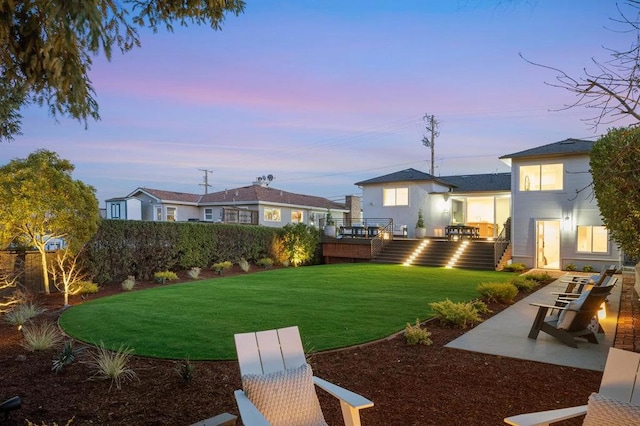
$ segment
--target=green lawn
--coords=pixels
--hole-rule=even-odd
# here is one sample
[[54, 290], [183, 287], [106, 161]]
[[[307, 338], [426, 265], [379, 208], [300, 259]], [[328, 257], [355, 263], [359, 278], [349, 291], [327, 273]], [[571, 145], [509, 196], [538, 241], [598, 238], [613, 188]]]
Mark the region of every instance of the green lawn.
[[221, 279], [203, 280], [116, 295], [74, 306], [62, 314], [60, 323], [65, 332], [77, 339], [92, 343], [104, 342], [106, 347], [117, 349], [122, 343], [134, 349], [137, 355], [164, 358], [201, 360], [206, 359], [235, 359], [233, 333], [253, 331], [298, 325], [307, 351], [316, 351], [348, 346], [381, 338], [403, 329], [407, 322], [415, 323], [416, 318], [425, 319], [431, 315], [428, 303], [448, 298], [454, 301], [466, 301], [477, 297], [476, 287], [479, 282], [508, 280], [512, 275], [508, 273], [391, 265], [379, 265], [366, 263], [279, 269]]

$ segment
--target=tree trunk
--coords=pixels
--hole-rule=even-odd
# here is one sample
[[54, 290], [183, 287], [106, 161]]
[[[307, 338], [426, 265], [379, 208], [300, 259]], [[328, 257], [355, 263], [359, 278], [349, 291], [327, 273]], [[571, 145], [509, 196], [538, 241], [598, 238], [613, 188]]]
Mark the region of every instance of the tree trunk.
[[640, 262], [636, 264], [635, 269], [635, 282], [634, 287], [638, 295], [639, 294], [640, 296]]
[[50, 294], [49, 278], [46, 254], [46, 250], [42, 247], [37, 247], [41, 255], [41, 259], [43, 275], [43, 282], [45, 294]]

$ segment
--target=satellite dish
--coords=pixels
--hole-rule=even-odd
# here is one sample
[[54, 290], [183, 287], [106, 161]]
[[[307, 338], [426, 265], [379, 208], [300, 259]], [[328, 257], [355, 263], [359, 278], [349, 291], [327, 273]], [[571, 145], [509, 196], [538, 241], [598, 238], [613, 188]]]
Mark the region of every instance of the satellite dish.
[[275, 177], [271, 174], [270, 173], [267, 177], [267, 179], [270, 183], [274, 178]]

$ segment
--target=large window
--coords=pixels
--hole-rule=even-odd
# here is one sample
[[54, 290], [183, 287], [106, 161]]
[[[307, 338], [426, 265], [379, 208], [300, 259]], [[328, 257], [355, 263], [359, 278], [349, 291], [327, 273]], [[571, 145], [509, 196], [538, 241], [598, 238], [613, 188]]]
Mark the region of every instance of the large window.
[[294, 223], [302, 223], [303, 221], [303, 211], [292, 211], [291, 214], [291, 222]]
[[275, 222], [280, 222], [281, 220], [281, 211], [280, 209], [270, 208], [265, 208], [264, 211], [264, 221]]
[[542, 165], [536, 165], [520, 166], [519, 171], [519, 191], [538, 191], [559, 190], [563, 189], [563, 164], [544, 164]]
[[577, 252], [598, 253], [608, 253], [608, 244], [609, 240], [607, 228], [603, 226], [577, 226]]
[[169, 221], [176, 221], [177, 219], [177, 211], [176, 207], [167, 207], [166, 210], [166, 220]]
[[213, 221], [213, 208], [205, 208], [204, 211], [204, 220], [207, 221]]
[[407, 206], [409, 203], [409, 193], [408, 188], [384, 188], [383, 191], [383, 206]]

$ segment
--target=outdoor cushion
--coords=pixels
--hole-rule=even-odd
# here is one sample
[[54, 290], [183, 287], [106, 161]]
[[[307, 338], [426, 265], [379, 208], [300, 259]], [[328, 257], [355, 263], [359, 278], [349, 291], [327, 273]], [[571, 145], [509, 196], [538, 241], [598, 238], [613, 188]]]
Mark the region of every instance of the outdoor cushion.
[[588, 401], [587, 413], [583, 423], [584, 426], [601, 426], [603, 425], [614, 426], [640, 425], [640, 406], [626, 402], [622, 402], [602, 395], [597, 393], [592, 393]]
[[568, 329], [573, 321], [577, 313], [582, 307], [583, 303], [589, 294], [590, 290], [582, 292], [579, 297], [572, 301], [567, 305], [566, 309], [562, 309], [559, 315], [557, 324], [555, 328], [562, 329]]
[[315, 390], [311, 367], [306, 363], [297, 368], [263, 375], [246, 375], [242, 377], [243, 388], [250, 400], [269, 422], [273, 426], [326, 426], [327, 424], [324, 419]]

